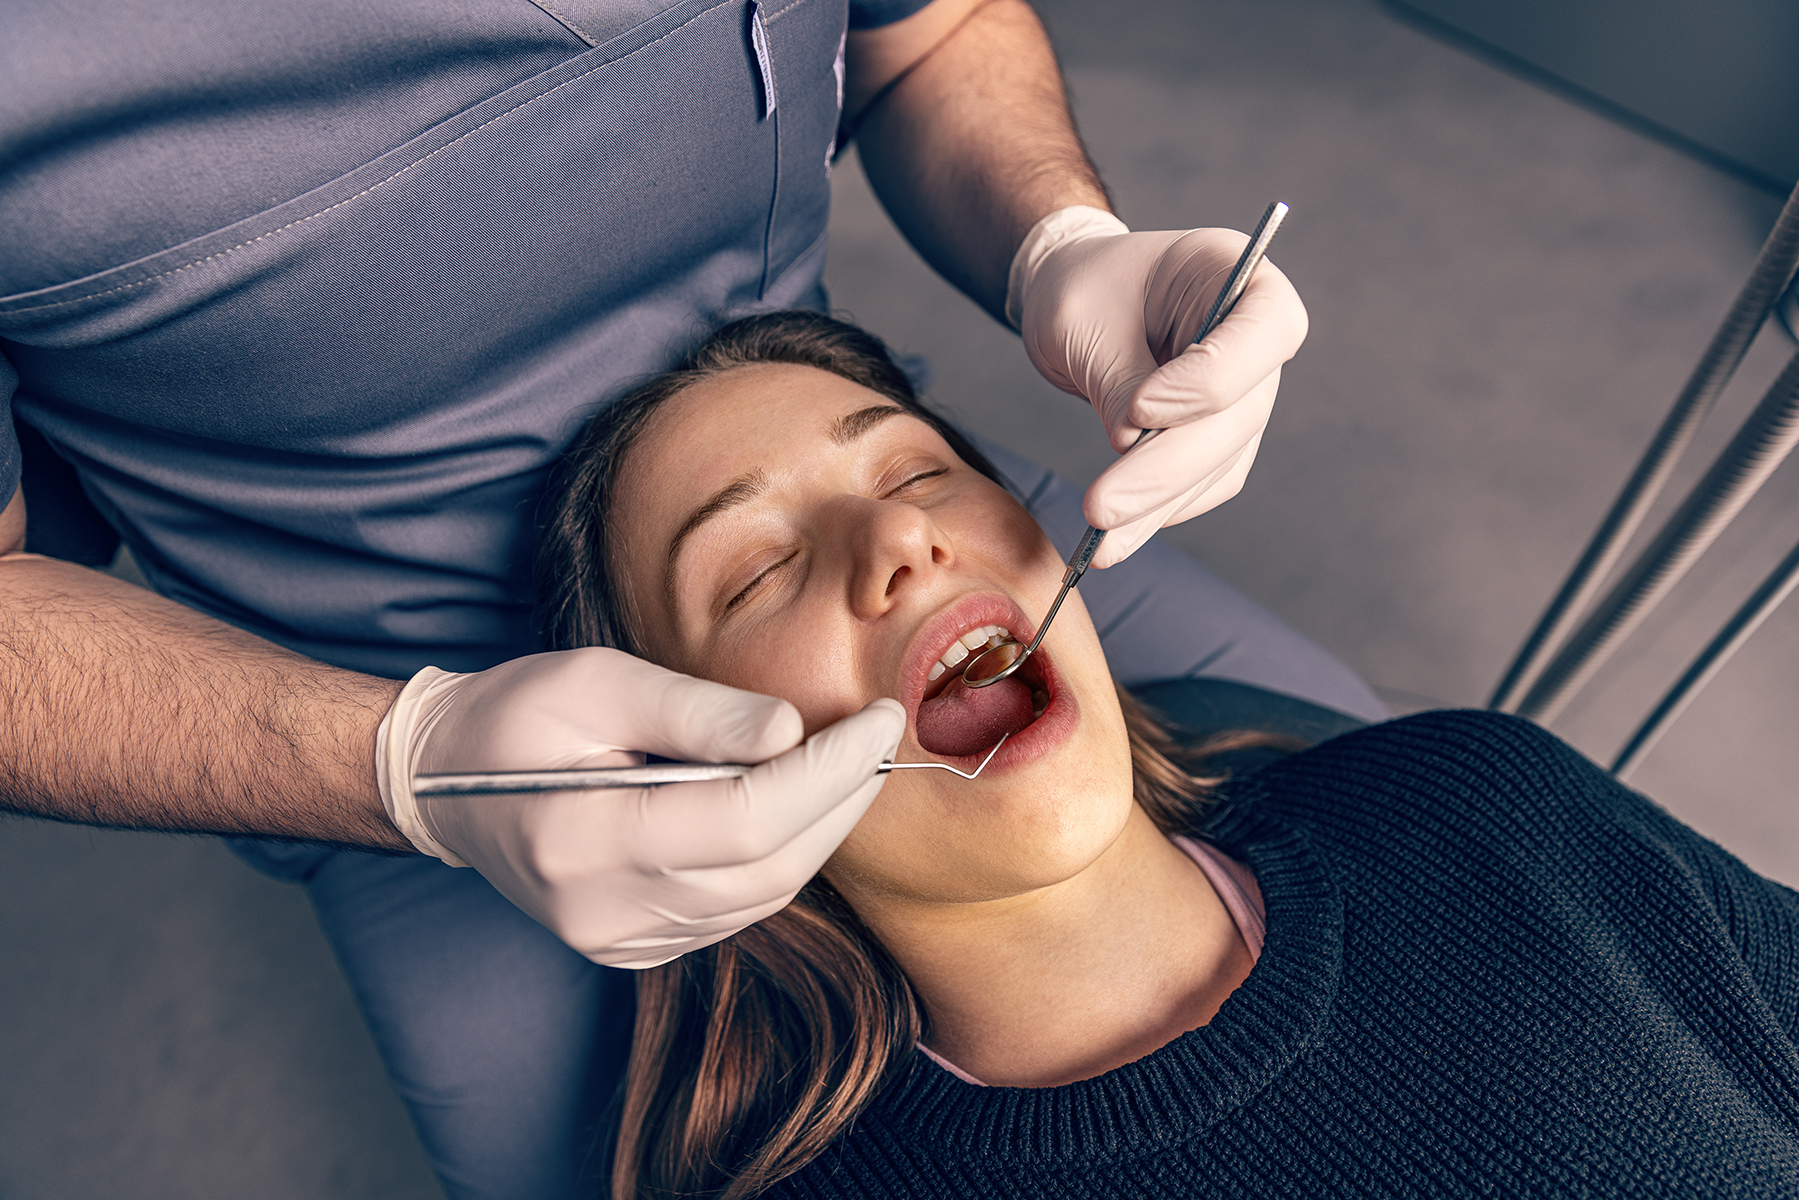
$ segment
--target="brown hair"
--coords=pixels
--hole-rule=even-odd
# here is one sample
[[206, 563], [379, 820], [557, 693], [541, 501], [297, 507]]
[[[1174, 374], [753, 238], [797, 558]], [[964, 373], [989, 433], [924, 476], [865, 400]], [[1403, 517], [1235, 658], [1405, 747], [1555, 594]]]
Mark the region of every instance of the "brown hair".
[[[842, 1132], [906, 1060], [926, 1031], [926, 1015], [902, 969], [823, 876], [814, 878], [785, 909], [718, 943], [637, 975], [637, 1013], [611, 1181], [612, 1200], [659, 1200], [697, 1196], [731, 1200], [752, 1195], [805, 1166]], [[656, 407], [698, 380], [753, 362], [796, 362], [839, 374], [893, 401], [932, 425], [968, 464], [1003, 484], [1000, 474], [960, 433], [922, 405], [878, 338], [843, 322], [810, 312], [779, 312], [736, 320], [715, 332], [674, 369], [643, 384], [600, 412], [574, 445], [548, 495], [553, 499], [537, 561], [541, 624], [553, 648], [601, 645], [635, 651], [634, 622], [610, 581], [612, 488], [624, 459]], [[1261, 734], [1223, 735], [1197, 747], [1180, 746], [1148, 712], [1120, 688], [1132, 759], [1134, 798], [1166, 834], [1194, 828], [1217, 780], [1190, 770], [1205, 755], [1268, 741]]]

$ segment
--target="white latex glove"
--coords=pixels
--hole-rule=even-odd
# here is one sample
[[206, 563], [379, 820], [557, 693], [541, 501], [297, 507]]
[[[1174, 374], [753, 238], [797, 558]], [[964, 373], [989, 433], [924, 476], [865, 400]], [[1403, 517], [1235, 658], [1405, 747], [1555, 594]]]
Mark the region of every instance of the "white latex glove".
[[[505, 896], [589, 959], [611, 966], [646, 968], [718, 941], [784, 907], [854, 827], [887, 778], [874, 768], [894, 753], [906, 722], [898, 702], [883, 699], [804, 740], [800, 714], [787, 702], [674, 673], [615, 650], [592, 648], [532, 655], [471, 675], [426, 668], [413, 678], [395, 702], [377, 736], [376, 771], [389, 817], [420, 851], [477, 870]], [[761, 763], [742, 779], [647, 788], [510, 795], [414, 797], [410, 783], [415, 774], [635, 765], [644, 759], [641, 751], [683, 760]]]
[[[1134, 233], [1111, 213], [1087, 206], [1069, 206], [1045, 217], [1027, 235], [1012, 263], [1006, 309], [1035, 367], [1058, 388], [1091, 401], [1121, 459], [1094, 480], [1083, 505], [1089, 524], [1110, 531], [1092, 565], [1102, 568], [1122, 560], [1160, 528], [1198, 515], [1235, 496], [1248, 474], [1275, 399], [1282, 365], [1296, 353], [1307, 332], [1307, 312], [1286, 276], [1265, 259], [1228, 317], [1197, 347], [1192, 339], [1248, 239], [1244, 233], [1220, 228]], [[1166, 431], [1126, 455], [1145, 428]]]

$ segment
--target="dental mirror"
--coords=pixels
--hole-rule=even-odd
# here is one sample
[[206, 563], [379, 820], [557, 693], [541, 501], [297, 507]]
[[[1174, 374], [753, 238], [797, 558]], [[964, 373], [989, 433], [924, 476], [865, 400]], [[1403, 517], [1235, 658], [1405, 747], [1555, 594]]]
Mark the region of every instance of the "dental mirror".
[[[750, 764], [671, 762], [631, 767], [574, 769], [534, 772], [498, 772], [474, 774], [419, 774], [413, 779], [413, 795], [501, 794], [633, 788], [687, 782], [700, 782], [742, 777], [754, 769]], [[877, 775], [905, 769], [942, 769], [969, 781], [977, 778], [1011, 734], [1000, 737], [974, 772], [965, 772], [949, 764], [938, 762], [884, 762], [875, 768]]]
[[[963, 684], [972, 689], [984, 688], [1012, 676], [1038, 648], [1065, 598], [1085, 572], [1107, 532], [1090, 526], [1071, 558], [1060, 590], [1031, 643], [1027, 647], [1011, 638], [974, 656], [962, 672]], [[1277, 200], [1269, 205], [1194, 337], [1194, 345], [1202, 341], [1232, 311], [1289, 210], [1289, 206]], [[1160, 430], [1142, 430], [1131, 449], [1152, 439]]]
[[962, 673], [963, 682], [967, 687], [976, 689], [989, 686], [1013, 675], [1039, 646], [1069, 592], [1085, 572], [1107, 532], [1090, 527], [1070, 559], [1060, 590], [1035, 636], [1027, 647], [1010, 638], [979, 653], [971, 659]]

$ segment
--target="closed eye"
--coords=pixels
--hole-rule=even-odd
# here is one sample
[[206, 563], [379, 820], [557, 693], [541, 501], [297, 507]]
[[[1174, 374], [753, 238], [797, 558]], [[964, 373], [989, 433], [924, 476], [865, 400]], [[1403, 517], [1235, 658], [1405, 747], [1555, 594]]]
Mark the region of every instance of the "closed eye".
[[886, 494], [890, 497], [916, 484], [928, 479], [948, 474], [949, 467], [941, 467], [932, 470], [919, 473], [907, 478]]
[[795, 559], [798, 555], [796, 550], [757, 574], [744, 588], [726, 603], [725, 611], [729, 612], [745, 602], [757, 588], [767, 581], [772, 574]]
[[[799, 554], [795, 551], [758, 573], [736, 594], [728, 600], [724, 607], [724, 612], [730, 612], [743, 604], [775, 573], [795, 560]], [[908, 489], [929, 479], [945, 475], [949, 472], [949, 467], [939, 467], [909, 476], [889, 491], [884, 498], [892, 498]]]

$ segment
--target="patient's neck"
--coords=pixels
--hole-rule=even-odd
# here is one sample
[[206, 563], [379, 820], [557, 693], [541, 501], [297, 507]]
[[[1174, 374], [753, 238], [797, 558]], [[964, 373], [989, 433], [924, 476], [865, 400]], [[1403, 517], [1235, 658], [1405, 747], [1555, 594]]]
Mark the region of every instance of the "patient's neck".
[[1017, 897], [977, 903], [928, 905], [882, 898], [854, 898], [858, 910], [909, 975], [930, 1013], [930, 1048], [987, 1084], [1014, 1086], [1054, 1086], [1094, 1076], [1142, 1057], [1189, 1030], [1207, 1023], [1249, 971], [1253, 961], [1227, 910], [1195, 863], [1159, 831], [1141, 809], [1134, 807], [1122, 835], [1089, 868], [1062, 883]]

